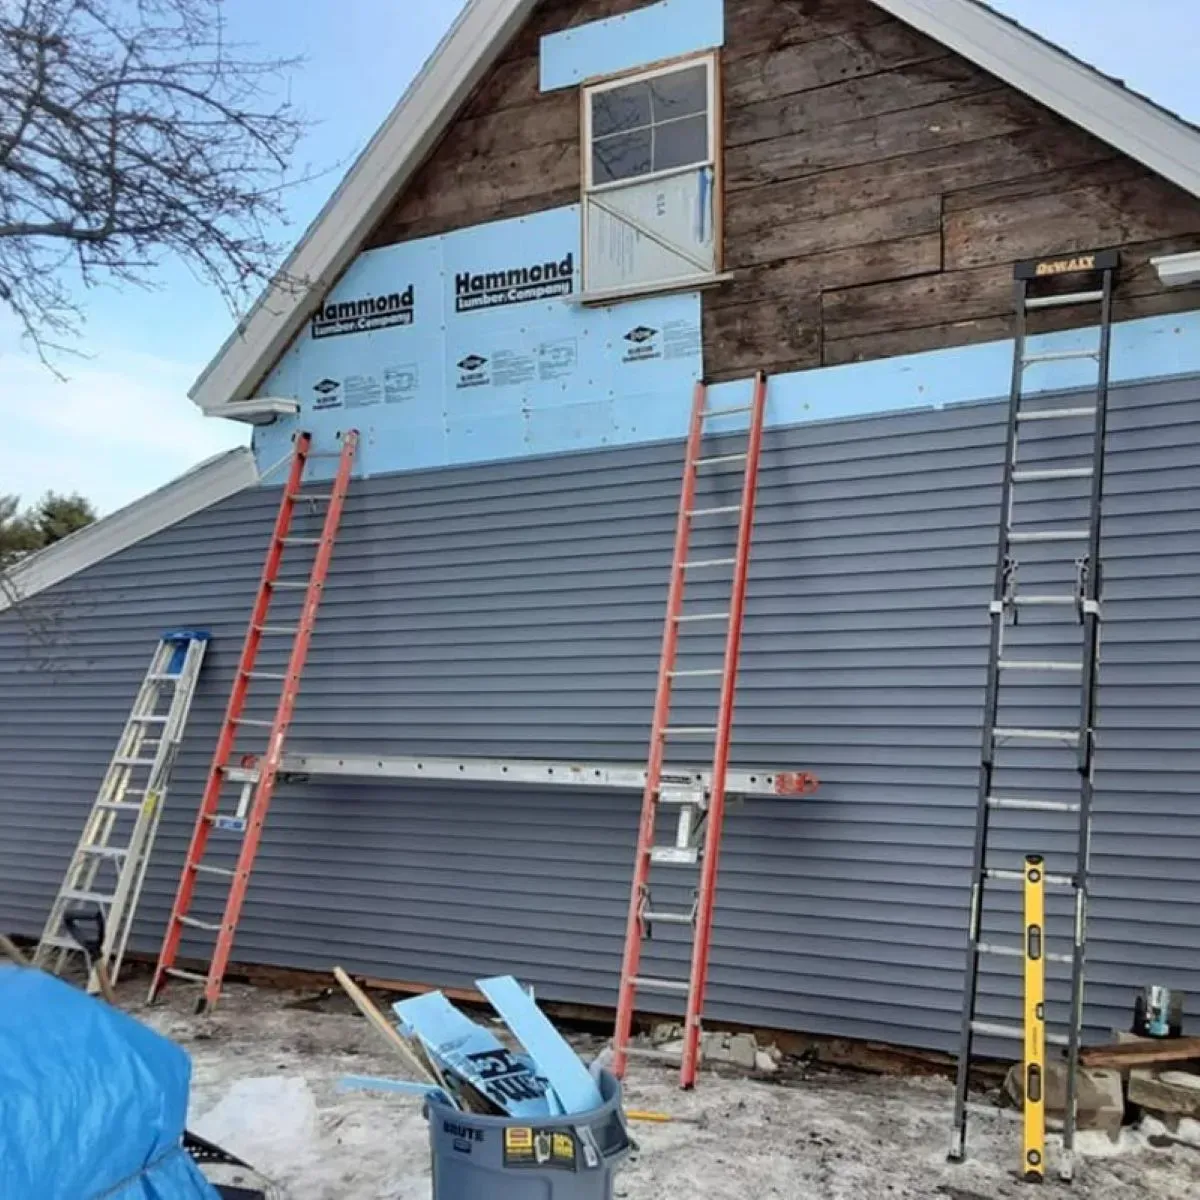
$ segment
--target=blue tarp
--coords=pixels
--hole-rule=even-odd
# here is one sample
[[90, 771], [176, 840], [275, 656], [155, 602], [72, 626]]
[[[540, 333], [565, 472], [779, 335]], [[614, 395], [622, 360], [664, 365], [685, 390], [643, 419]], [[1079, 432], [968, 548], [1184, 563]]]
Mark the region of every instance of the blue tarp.
[[0, 965], [0, 1199], [18, 1200], [219, 1200], [181, 1146], [190, 1083], [190, 1060], [184, 1050], [123, 1013], [40, 971]]

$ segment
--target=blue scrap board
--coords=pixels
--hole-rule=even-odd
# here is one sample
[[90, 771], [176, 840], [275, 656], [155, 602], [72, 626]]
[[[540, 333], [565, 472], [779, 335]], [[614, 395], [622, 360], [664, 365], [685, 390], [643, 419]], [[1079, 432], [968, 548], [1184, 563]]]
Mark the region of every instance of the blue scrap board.
[[439, 991], [393, 1003], [393, 1010], [407, 1035], [416, 1035], [440, 1065], [464, 1079], [512, 1117], [544, 1117], [559, 1109], [549, 1098], [547, 1081], [539, 1075], [528, 1056], [512, 1052], [489, 1031], [474, 1023], [460, 1012]]
[[[296, 399], [301, 413], [255, 430], [254, 446], [260, 471], [286, 457], [292, 434], [301, 427], [313, 433], [317, 449], [334, 450], [338, 431], [356, 427], [362, 435], [355, 473], [365, 475], [603, 447], [670, 437], [687, 424], [693, 384], [702, 374], [700, 297], [697, 293], [645, 299], [600, 309], [574, 303], [580, 284], [580, 212], [575, 205], [365, 252], [355, 261], [259, 391], [261, 395]], [[314, 460], [313, 477], [332, 474], [334, 461]]]
[[540, 85], [543, 92], [577, 85], [583, 81], [643, 67], [651, 64], [721, 46], [724, 42], [724, 0], [663, 0], [621, 15], [576, 26], [541, 38]]

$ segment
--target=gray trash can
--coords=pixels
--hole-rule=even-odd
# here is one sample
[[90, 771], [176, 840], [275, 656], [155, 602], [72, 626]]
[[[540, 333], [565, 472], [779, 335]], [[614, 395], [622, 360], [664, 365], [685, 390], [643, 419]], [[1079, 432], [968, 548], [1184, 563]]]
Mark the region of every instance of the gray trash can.
[[535, 1120], [487, 1116], [461, 1112], [428, 1100], [426, 1105], [432, 1152], [433, 1200], [612, 1200], [614, 1172], [632, 1150], [622, 1111], [620, 1083], [606, 1071], [599, 1081], [603, 1104], [590, 1112]]

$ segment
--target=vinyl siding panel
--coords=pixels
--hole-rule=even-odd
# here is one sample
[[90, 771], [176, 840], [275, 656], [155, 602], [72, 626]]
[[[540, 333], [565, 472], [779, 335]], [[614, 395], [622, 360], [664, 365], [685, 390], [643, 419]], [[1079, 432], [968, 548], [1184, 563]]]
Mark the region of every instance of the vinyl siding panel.
[[[770, 430], [765, 443], [734, 751], [744, 765], [815, 770], [822, 782], [816, 796], [739, 802], [727, 817], [713, 959], [711, 1017], [940, 1049], [955, 1046], [1003, 431], [1003, 405], [991, 404]], [[640, 761], [645, 754], [682, 457], [681, 444], [661, 445], [378, 478], [353, 485], [291, 737], [292, 749]], [[449, 985], [512, 970], [553, 1000], [614, 1003], [639, 798], [627, 792], [318, 781], [278, 790], [236, 944], [235, 960], [327, 970], [335, 961], [378, 976]], [[1134, 990], [1150, 980], [1200, 992], [1200, 808], [1195, 799], [1200, 742], [1200, 382], [1188, 379], [1119, 390], [1113, 398], [1106, 506], [1106, 608], [1087, 1020], [1093, 1035], [1126, 1020]], [[279, 490], [238, 494], [0, 616], [0, 927], [37, 933], [160, 629], [182, 624], [210, 627], [214, 636], [141, 909], [135, 947], [157, 949], [244, 630]], [[1027, 851], [1069, 856], [1074, 832], [1053, 814], [997, 813], [992, 830], [997, 862], [1015, 865]], [[1068, 751], [1008, 751], [996, 790], [1057, 800], [1075, 795]], [[1078, 699], [1072, 678], [1032, 676], [1006, 692], [1006, 720], [1070, 727]], [[1013, 656], [1075, 656], [1079, 629], [1059, 612], [1030, 614], [1010, 636]], [[1017, 519], [1064, 527], [1086, 515], [1072, 484], [1036, 484]], [[1030, 546], [1021, 557], [1025, 591], [1071, 590], [1052, 547]], [[987, 972], [980, 1015], [1015, 1018], [1020, 985], [1016, 971]], [[993, 889], [988, 934], [1018, 942], [1020, 891]], [[684, 974], [685, 942], [671, 929], [653, 941], [648, 971]], [[680, 686], [675, 721], [702, 724], [715, 708], [713, 688]], [[1049, 427], [1027, 446], [1027, 462], [1088, 452]], [[723, 517], [696, 531], [696, 556], [728, 552], [734, 526]], [[719, 663], [720, 633], [687, 633], [687, 666]], [[688, 592], [691, 611], [723, 607], [728, 584], [714, 576]], [[1067, 897], [1050, 897], [1050, 936], [1065, 950], [1070, 930]], [[1051, 1005], [1066, 1001], [1066, 967], [1049, 965]], [[656, 904], [687, 903], [685, 888], [655, 886]], [[733, 474], [705, 494], [719, 503], [737, 484]], [[670, 760], [701, 759], [698, 745]], [[270, 716], [266, 697], [248, 715]]]

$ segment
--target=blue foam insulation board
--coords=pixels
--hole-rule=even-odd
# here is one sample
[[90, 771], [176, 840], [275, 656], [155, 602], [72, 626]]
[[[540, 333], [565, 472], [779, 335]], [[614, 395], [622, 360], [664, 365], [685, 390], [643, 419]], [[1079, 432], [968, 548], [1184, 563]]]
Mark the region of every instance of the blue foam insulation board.
[[[260, 472], [287, 459], [293, 432], [305, 428], [319, 451], [336, 450], [338, 431], [356, 427], [361, 433], [355, 476], [559, 453], [668, 438], [687, 425], [692, 388], [702, 371], [700, 297], [695, 293], [650, 298], [605, 308], [579, 306], [580, 208], [574, 205], [367, 252], [359, 256], [266, 381], [259, 394], [296, 399], [301, 412], [255, 430], [254, 447]], [[336, 468], [333, 459], [311, 462], [310, 478], [328, 478]]]
[[513, 976], [476, 980], [476, 985], [529, 1054], [539, 1073], [546, 1078], [566, 1113], [571, 1114], [592, 1111], [602, 1105], [602, 1097], [595, 1081], [577, 1055]]
[[488, 1030], [476, 1024], [461, 1013], [439, 991], [393, 1003], [393, 1010], [407, 1034], [417, 1037], [443, 1068], [466, 1080], [510, 1116], [536, 1118], [554, 1114], [554, 1109], [547, 1097], [548, 1083], [538, 1073], [528, 1056], [513, 1053]]
[[724, 45], [724, 0], [661, 0], [629, 13], [577, 26], [541, 38], [540, 85], [543, 92], [574, 86], [586, 80], [611, 75]]

